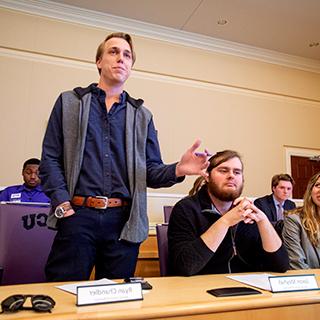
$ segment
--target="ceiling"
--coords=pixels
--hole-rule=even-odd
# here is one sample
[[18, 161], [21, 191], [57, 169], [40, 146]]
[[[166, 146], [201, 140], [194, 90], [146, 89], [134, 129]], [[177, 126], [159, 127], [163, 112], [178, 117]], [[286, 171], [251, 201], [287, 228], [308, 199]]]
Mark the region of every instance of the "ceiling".
[[[99, 12], [127, 18], [207, 36], [217, 39], [221, 39], [296, 56], [320, 61], [320, 0], [123, 0], [119, 1], [111, 0], [54, 0], [53, 2], [70, 5]], [[217, 22], [225, 20], [226, 24], [222, 25]]]

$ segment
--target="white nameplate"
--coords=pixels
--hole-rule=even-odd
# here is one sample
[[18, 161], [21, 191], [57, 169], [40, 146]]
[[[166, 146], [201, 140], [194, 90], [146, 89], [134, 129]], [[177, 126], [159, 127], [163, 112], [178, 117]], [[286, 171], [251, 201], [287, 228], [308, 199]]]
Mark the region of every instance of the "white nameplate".
[[141, 283], [122, 283], [118, 284], [99, 285], [87, 286], [77, 286], [77, 306], [81, 306], [86, 305], [107, 303], [116, 302], [130, 301], [135, 300], [142, 300], [143, 298]]
[[314, 274], [307, 274], [303, 275], [281, 276], [270, 276], [269, 279], [270, 284], [272, 293], [273, 292], [285, 292], [294, 291], [315, 290], [319, 290], [319, 288]]

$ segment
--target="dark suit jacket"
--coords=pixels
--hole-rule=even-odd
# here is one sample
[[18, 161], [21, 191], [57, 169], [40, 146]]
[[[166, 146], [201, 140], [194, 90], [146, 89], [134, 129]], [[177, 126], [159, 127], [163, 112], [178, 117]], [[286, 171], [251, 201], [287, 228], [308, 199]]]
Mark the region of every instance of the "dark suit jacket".
[[[257, 198], [254, 202], [254, 203], [260, 210], [264, 212], [271, 222], [276, 222], [277, 220], [277, 212], [273, 199], [273, 195], [271, 194], [272, 195], [267, 195], [263, 197], [259, 198]], [[290, 200], [286, 200], [283, 207], [285, 211], [294, 209], [296, 206], [294, 202]]]

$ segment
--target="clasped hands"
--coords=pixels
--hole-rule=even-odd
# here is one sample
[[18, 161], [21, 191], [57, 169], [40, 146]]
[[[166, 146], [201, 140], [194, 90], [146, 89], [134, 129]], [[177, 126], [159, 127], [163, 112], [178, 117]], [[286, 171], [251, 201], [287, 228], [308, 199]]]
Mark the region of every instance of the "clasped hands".
[[232, 226], [242, 221], [245, 223], [253, 224], [254, 222], [258, 223], [263, 221], [267, 218], [263, 212], [255, 206], [251, 200], [245, 197], [240, 197], [233, 201], [233, 204], [235, 206], [224, 215], [224, 218], [227, 219], [229, 225]]

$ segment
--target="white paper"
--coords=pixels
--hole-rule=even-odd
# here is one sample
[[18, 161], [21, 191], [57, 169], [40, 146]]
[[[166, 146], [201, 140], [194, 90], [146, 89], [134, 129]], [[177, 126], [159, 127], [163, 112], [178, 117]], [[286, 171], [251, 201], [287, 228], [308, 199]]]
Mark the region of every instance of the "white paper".
[[102, 279], [84, 282], [75, 283], [58, 286], [56, 286], [56, 288], [69, 292], [76, 295], [77, 293], [77, 287], [80, 286], [86, 286], [99, 285], [112, 284], [117, 283], [113, 281], [105, 278]]
[[271, 291], [270, 283], [269, 281], [269, 277], [274, 275], [265, 273], [263, 274], [259, 274], [241, 275], [227, 276], [227, 278], [229, 278], [239, 282], [247, 284], [254, 287], [269, 291]]

